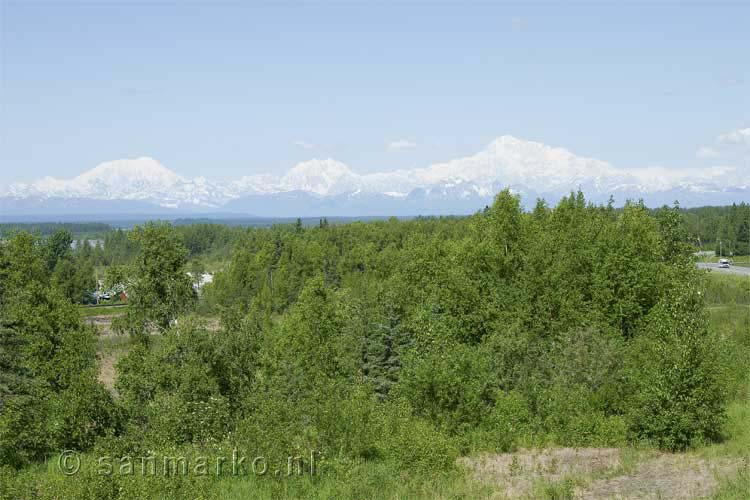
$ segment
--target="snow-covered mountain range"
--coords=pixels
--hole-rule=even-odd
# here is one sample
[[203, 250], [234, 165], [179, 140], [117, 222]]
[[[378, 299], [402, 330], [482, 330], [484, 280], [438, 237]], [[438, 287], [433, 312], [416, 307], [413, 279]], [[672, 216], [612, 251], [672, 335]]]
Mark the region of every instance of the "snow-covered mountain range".
[[605, 201], [612, 195], [617, 202], [641, 198], [652, 206], [679, 200], [685, 206], [750, 201], [750, 172], [736, 167], [715, 167], [704, 169], [670, 169], [655, 167], [632, 169], [617, 168], [604, 161], [578, 156], [566, 150], [503, 135], [475, 155], [415, 169], [359, 174], [343, 163], [332, 159], [315, 159], [297, 164], [283, 175], [250, 175], [231, 181], [210, 180], [203, 177], [185, 178], [149, 157], [105, 162], [72, 179], [44, 178], [28, 184], [13, 184], [0, 192], [0, 211], [3, 215], [72, 213], [91, 210], [104, 211], [121, 210], [192, 213], [221, 212], [264, 216], [373, 215], [401, 215], [471, 213], [490, 203], [494, 194], [506, 187], [521, 194], [527, 206], [541, 196], [551, 203], [580, 187], [590, 200]]

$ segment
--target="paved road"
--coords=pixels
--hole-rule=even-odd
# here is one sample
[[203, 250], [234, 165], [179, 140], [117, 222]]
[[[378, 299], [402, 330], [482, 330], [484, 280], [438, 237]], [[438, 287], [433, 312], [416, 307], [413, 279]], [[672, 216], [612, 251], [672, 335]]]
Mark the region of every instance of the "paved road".
[[737, 275], [750, 276], [750, 267], [732, 266], [729, 268], [719, 268], [717, 263], [701, 263], [697, 263], [698, 268], [703, 269], [710, 269], [714, 272], [718, 273], [733, 274]]

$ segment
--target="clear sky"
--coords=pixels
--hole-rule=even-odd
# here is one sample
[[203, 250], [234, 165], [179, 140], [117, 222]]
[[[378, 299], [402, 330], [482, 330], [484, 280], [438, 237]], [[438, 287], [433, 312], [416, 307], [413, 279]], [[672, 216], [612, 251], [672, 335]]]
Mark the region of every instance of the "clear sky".
[[698, 167], [718, 161], [695, 154], [699, 147], [713, 145], [718, 136], [750, 125], [750, 2], [604, 4], [433, 2], [384, 3], [324, 2], [295, 3], [205, 2], [11, 2], [1, 0], [0, 183], [31, 180], [46, 175], [69, 178], [104, 161], [150, 155], [180, 174], [223, 178], [263, 172], [283, 172], [298, 161], [329, 156], [349, 164], [357, 173], [420, 166], [477, 152], [495, 137], [506, 134], [562, 147], [624, 167]]

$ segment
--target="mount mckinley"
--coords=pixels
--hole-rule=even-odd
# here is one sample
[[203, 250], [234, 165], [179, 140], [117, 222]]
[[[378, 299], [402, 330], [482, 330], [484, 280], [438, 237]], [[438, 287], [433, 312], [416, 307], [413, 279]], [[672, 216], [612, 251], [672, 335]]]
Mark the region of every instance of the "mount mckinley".
[[0, 192], [0, 212], [3, 216], [87, 214], [240, 214], [270, 217], [463, 214], [474, 212], [489, 204], [496, 193], [505, 188], [520, 194], [527, 207], [540, 197], [551, 203], [580, 188], [591, 201], [605, 202], [612, 196], [618, 204], [630, 199], [642, 199], [650, 206], [669, 204], [678, 199], [683, 206], [722, 204], [750, 200], [750, 172], [737, 167], [714, 167], [702, 169], [668, 169], [659, 167], [631, 169], [616, 168], [604, 161], [577, 156], [567, 150], [503, 135], [475, 155], [421, 168], [364, 174], [357, 174], [346, 165], [333, 159], [315, 159], [297, 164], [282, 176], [268, 174], [247, 176], [231, 181], [214, 181], [203, 177], [185, 178], [148, 157], [106, 162], [72, 179], [43, 178], [28, 184], [15, 183]]

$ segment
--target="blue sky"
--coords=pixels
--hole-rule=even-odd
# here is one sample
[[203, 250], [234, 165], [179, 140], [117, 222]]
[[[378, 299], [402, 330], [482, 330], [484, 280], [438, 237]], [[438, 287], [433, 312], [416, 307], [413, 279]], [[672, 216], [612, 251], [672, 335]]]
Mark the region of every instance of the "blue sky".
[[750, 125], [750, 5], [746, 3], [633, 5], [553, 2], [530, 4], [416, 2], [404, 4], [332, 2], [270, 4], [167, 2], [151, 5], [144, 2], [15, 3], [0, 0], [1, 53], [0, 122], [0, 183], [31, 180], [46, 175], [69, 178], [106, 160], [151, 156], [185, 176], [230, 177], [263, 172], [283, 172], [297, 162], [315, 157], [334, 157], [361, 173], [425, 165], [477, 152], [495, 137], [505, 134], [567, 148], [577, 154], [602, 159], [622, 167], [702, 167], [719, 161], [695, 155], [698, 148], [714, 144], [718, 136]]

